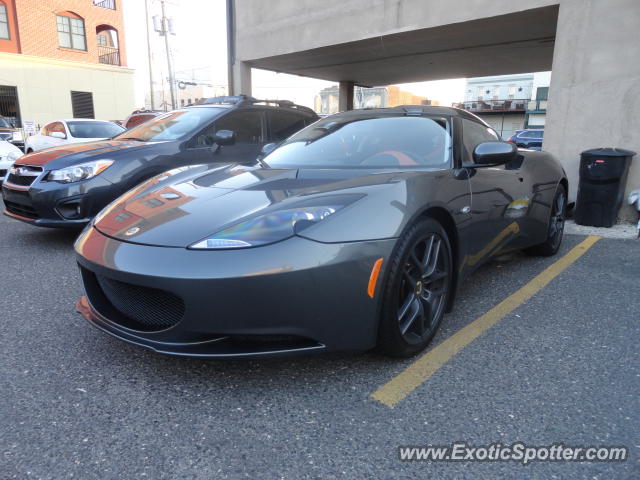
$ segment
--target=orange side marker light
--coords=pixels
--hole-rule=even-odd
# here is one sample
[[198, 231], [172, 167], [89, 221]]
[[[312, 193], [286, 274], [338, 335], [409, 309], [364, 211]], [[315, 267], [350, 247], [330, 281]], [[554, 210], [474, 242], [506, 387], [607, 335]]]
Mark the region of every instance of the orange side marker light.
[[370, 276], [367, 292], [370, 298], [374, 298], [375, 289], [378, 278], [381, 268], [383, 262], [383, 258], [379, 258], [374, 264]]

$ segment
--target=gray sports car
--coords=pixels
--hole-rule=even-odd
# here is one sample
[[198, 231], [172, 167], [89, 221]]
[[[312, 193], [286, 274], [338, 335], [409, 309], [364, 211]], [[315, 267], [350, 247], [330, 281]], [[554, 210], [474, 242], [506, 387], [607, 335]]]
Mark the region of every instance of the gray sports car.
[[333, 350], [365, 350], [376, 346], [393, 356], [411, 356], [424, 349], [436, 332], [445, 312], [452, 310], [457, 287], [470, 272], [494, 256], [520, 248], [537, 255], [555, 255], [562, 240], [568, 183], [562, 167], [549, 153], [517, 149], [515, 145], [502, 141], [486, 123], [465, 111], [445, 107], [409, 106], [384, 109], [351, 111], [327, 117], [298, 132], [278, 146], [267, 145], [255, 165], [206, 165], [177, 168], [143, 183], [105, 208], [79, 237], [75, 246], [87, 296], [78, 300], [77, 309], [95, 326], [121, 339], [163, 353], [188, 356], [217, 357], [295, 354]]

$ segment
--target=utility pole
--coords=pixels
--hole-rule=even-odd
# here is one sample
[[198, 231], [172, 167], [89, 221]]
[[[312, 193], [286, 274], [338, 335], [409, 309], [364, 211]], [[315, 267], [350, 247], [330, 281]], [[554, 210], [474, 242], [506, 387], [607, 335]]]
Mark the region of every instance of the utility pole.
[[145, 0], [145, 12], [146, 28], [147, 48], [148, 58], [149, 80], [150, 104], [151, 110], [155, 110], [155, 103], [153, 83], [152, 64], [151, 46], [150, 41], [149, 21], [148, 0]]
[[169, 42], [169, 34], [174, 34], [171, 20], [166, 16], [165, 7], [165, 0], [161, 0], [161, 12], [162, 16], [158, 25], [157, 17], [154, 17], [154, 29], [162, 36], [164, 36], [168, 71], [168, 80], [171, 99], [171, 105], [172, 109], [176, 109], [175, 88], [175, 81], [172, 66]]

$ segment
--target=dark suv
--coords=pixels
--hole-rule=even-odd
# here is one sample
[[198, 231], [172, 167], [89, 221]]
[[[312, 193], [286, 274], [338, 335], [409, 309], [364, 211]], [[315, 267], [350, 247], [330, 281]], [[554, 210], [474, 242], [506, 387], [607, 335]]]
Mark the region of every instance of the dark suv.
[[208, 98], [206, 104], [188, 107], [165, 113], [107, 140], [56, 147], [23, 156], [12, 167], [2, 187], [6, 215], [39, 226], [54, 227], [83, 226], [111, 201], [146, 179], [175, 168], [191, 165], [215, 163], [254, 163], [262, 147], [268, 143], [279, 142], [319, 119], [313, 110], [284, 101], [264, 101], [245, 96]]
[[514, 143], [521, 148], [526, 148], [536, 150], [541, 150], [544, 133], [544, 130], [540, 129], [528, 129], [526, 130], [517, 130], [507, 141]]

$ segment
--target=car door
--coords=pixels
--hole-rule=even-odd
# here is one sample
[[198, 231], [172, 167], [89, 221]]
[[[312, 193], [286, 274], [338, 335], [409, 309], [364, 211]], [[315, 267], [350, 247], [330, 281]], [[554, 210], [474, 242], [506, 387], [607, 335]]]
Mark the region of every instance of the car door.
[[[209, 163], [213, 162], [236, 163], [254, 163], [262, 147], [266, 143], [267, 133], [265, 113], [264, 108], [241, 108], [230, 112], [216, 120], [210, 125], [194, 136], [188, 143], [188, 154], [194, 163], [201, 162]], [[235, 144], [226, 146], [217, 146], [213, 140], [215, 133], [221, 130], [229, 130], [235, 133]]]
[[[514, 248], [523, 226], [522, 217], [526, 215], [529, 199], [526, 194], [524, 179], [519, 169], [509, 165], [500, 165], [491, 167], [470, 168], [471, 208], [474, 236], [477, 240], [473, 257], [470, 262], [478, 265], [492, 256]], [[478, 122], [462, 118], [462, 155], [463, 163], [474, 164], [473, 151], [478, 144], [490, 141], [499, 141], [498, 135], [491, 129]]]

